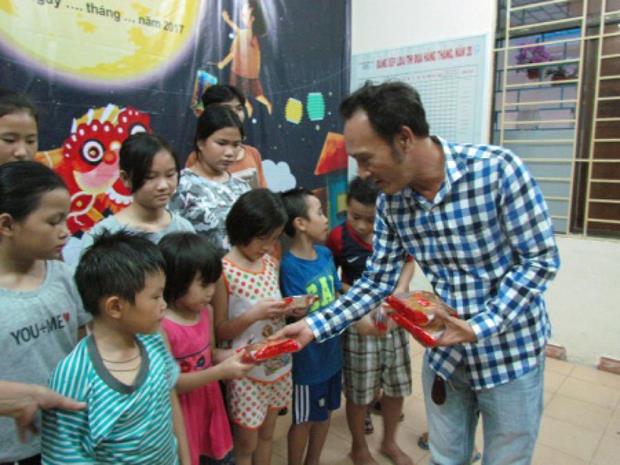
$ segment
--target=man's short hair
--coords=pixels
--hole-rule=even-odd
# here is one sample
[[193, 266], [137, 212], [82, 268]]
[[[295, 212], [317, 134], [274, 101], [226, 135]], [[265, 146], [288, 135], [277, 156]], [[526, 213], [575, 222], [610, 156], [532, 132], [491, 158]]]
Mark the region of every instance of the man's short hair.
[[346, 98], [340, 105], [340, 113], [345, 120], [350, 119], [358, 110], [362, 110], [367, 114], [371, 126], [376, 133], [388, 143], [392, 144], [394, 137], [401, 132], [401, 126], [408, 126], [417, 137], [427, 137], [429, 133], [429, 127], [420, 96], [414, 88], [402, 82], [391, 82], [375, 85], [368, 81], [365, 85]]
[[135, 296], [144, 289], [147, 276], [160, 272], [164, 273], [165, 265], [163, 257], [157, 246], [147, 239], [144, 234], [137, 234], [122, 230], [115, 233], [105, 232], [95, 237], [93, 244], [87, 248], [78, 265], [75, 275], [75, 281], [85, 309], [94, 316], [100, 315], [100, 304], [103, 298], [116, 296], [130, 303], [135, 303]]

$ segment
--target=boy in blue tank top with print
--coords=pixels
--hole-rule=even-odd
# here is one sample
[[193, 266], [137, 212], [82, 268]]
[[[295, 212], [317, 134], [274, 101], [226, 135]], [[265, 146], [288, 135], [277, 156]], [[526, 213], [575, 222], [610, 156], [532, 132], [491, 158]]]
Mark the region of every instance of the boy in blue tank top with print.
[[[317, 464], [328, 433], [331, 411], [339, 409], [342, 386], [342, 348], [340, 336], [321, 343], [313, 342], [301, 351], [293, 355], [293, 421], [288, 434], [288, 465]], [[293, 189], [282, 195], [289, 218], [285, 228], [285, 233], [293, 239], [291, 247], [282, 259], [280, 279], [282, 296], [306, 294], [315, 296], [315, 303], [305, 312], [314, 312], [328, 305], [336, 299], [341, 286], [331, 252], [326, 247], [315, 244], [326, 240], [328, 232], [328, 221], [322, 210], [320, 201], [312, 192], [302, 189]], [[307, 452], [304, 459], [307, 444]]]

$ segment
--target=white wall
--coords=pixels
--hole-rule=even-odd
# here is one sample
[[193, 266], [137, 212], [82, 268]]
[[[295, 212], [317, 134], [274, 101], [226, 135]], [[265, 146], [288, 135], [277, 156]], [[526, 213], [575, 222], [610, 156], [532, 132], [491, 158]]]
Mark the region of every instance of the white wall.
[[[486, 95], [485, 108], [490, 104], [492, 88], [491, 88], [493, 35], [495, 27], [496, 0], [352, 0], [352, 54], [395, 48], [483, 34], [487, 35], [487, 79], [485, 83]], [[489, 133], [490, 112], [481, 115], [485, 135]], [[468, 142], [488, 142], [488, 140]]]
[[599, 356], [605, 355], [620, 359], [620, 241], [589, 239], [577, 237], [557, 236], [561, 262], [560, 272], [551, 286], [546, 296], [553, 329], [552, 342], [566, 347], [569, 360], [593, 365], [597, 363]]
[[[569, 360], [594, 365], [602, 354], [620, 359], [620, 242], [561, 236], [557, 236], [562, 263], [560, 272], [547, 293], [547, 301], [553, 327], [552, 341], [567, 348]], [[486, 87], [488, 96], [484, 124], [488, 127], [490, 115], [493, 38], [496, 14], [496, 0], [352, 0], [352, 54], [483, 34], [487, 35], [488, 62]], [[419, 272], [414, 279], [414, 286], [418, 288], [429, 286]]]

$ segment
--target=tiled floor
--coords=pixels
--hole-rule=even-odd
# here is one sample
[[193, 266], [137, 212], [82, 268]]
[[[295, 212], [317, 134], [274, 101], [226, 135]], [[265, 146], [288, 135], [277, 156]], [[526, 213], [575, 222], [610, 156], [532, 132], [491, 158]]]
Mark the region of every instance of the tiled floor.
[[[533, 462], [534, 465], [620, 465], [620, 376], [601, 372], [592, 368], [547, 358], [545, 376], [545, 409]], [[399, 441], [401, 446], [412, 458], [415, 464], [428, 465], [428, 453], [418, 448], [416, 443], [419, 435], [427, 429], [419, 372], [421, 367], [422, 347], [412, 343], [414, 383], [413, 395], [405, 400], [405, 419], [399, 430]], [[334, 414], [330, 431], [321, 461], [324, 465], [352, 465], [348, 456], [351, 444], [344, 409], [342, 408]], [[277, 429], [272, 465], [286, 465], [286, 432], [290, 423], [290, 416], [280, 418]], [[366, 437], [378, 463], [389, 465], [390, 461], [376, 453], [381, 437], [381, 417], [372, 415], [376, 433]], [[482, 448], [481, 430], [477, 435], [477, 447]]]

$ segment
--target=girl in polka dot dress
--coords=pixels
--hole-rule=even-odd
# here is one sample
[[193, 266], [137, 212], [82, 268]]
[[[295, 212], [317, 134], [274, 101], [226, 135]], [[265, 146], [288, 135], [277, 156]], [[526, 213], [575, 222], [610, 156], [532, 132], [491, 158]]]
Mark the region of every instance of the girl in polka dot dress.
[[[269, 337], [285, 325], [286, 308], [280, 293], [278, 277], [279, 265], [268, 253], [277, 242], [288, 218], [280, 197], [266, 189], [256, 189], [242, 195], [233, 206], [226, 220], [226, 230], [233, 249], [223, 258], [223, 276], [220, 281], [213, 300], [216, 337], [218, 341], [230, 341], [234, 349]], [[291, 398], [291, 356], [287, 355], [279, 358], [268, 360], [250, 370], [244, 378], [228, 381], [227, 390], [230, 417], [233, 424], [234, 448], [237, 465], [268, 465], [271, 460], [272, 438], [278, 411], [287, 406]]]

